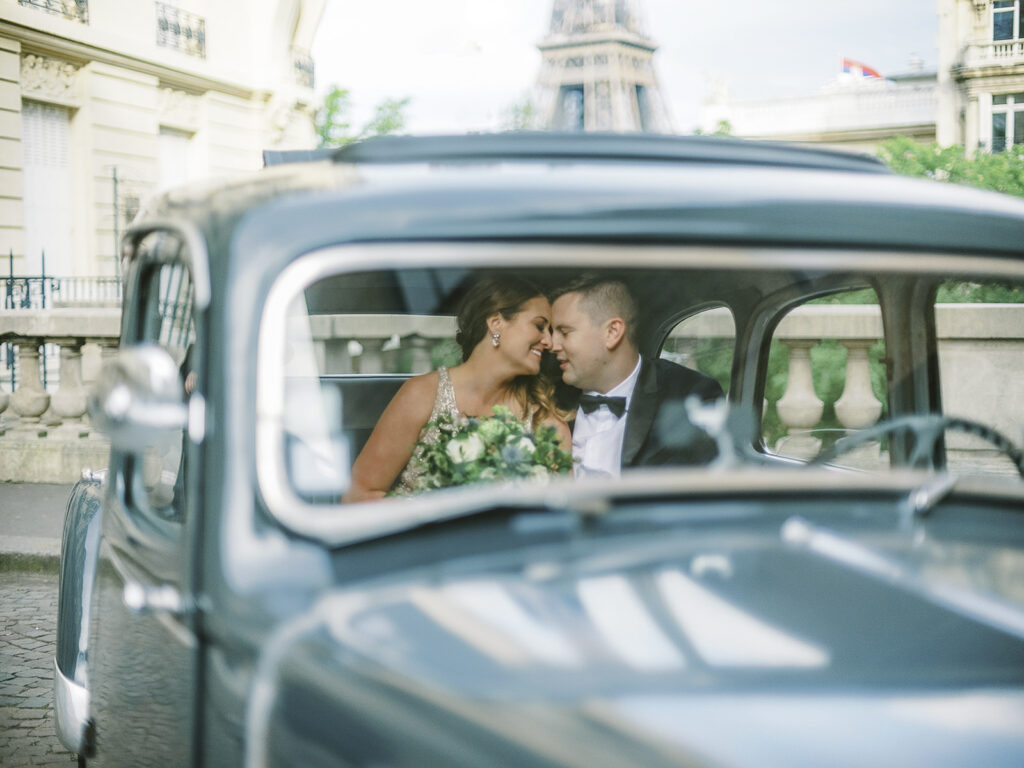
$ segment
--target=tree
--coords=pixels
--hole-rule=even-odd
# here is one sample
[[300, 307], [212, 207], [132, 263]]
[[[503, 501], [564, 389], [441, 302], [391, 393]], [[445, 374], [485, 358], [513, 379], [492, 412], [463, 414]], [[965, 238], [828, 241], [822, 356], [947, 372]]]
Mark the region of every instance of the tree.
[[529, 93], [525, 93], [515, 102], [506, 107], [502, 112], [501, 126], [503, 130], [514, 131], [522, 131], [539, 130], [543, 128], [540, 113]]
[[1012, 195], [1024, 197], [1024, 146], [1017, 145], [1002, 153], [977, 152], [974, 157], [968, 158], [962, 146], [941, 147], [935, 142], [921, 144], [903, 135], [884, 141], [877, 153], [896, 173], [977, 187]]
[[388, 99], [378, 105], [373, 118], [358, 133], [354, 133], [349, 114], [352, 105], [349, 91], [333, 85], [324, 100], [323, 104], [316, 114], [316, 128], [320, 147], [343, 146], [366, 138], [400, 133], [404, 130], [406, 123], [405, 109], [410, 102], [410, 98], [396, 99]]

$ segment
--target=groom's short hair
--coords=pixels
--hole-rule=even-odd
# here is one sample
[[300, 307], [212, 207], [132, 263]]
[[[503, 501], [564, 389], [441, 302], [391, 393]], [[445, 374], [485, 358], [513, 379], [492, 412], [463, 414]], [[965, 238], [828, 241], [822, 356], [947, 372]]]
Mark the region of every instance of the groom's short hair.
[[633, 347], [637, 347], [636, 332], [636, 322], [637, 314], [636, 303], [627, 285], [621, 280], [593, 273], [585, 273], [558, 288], [550, 299], [553, 301], [562, 296], [571, 293], [580, 294], [580, 307], [588, 316], [593, 323], [600, 324], [613, 317], [618, 317], [623, 320], [627, 339]]

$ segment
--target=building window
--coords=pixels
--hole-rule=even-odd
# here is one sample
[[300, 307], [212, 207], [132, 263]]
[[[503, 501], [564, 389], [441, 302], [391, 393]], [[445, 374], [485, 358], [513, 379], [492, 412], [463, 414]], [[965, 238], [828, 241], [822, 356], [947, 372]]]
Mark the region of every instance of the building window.
[[45, 273], [49, 275], [72, 276], [72, 188], [70, 136], [70, 112], [67, 108], [25, 100], [22, 107], [23, 194], [25, 234], [24, 274], [43, 275], [45, 257]]
[[164, 3], [158, 2], [155, 4], [157, 21], [157, 44], [205, 59], [205, 19]]
[[1024, 93], [993, 95], [992, 122], [992, 153], [999, 153], [1007, 150], [1015, 145], [1024, 145]]
[[159, 189], [165, 189], [186, 183], [192, 179], [192, 157], [191, 146], [192, 134], [161, 126], [159, 137]]
[[18, 0], [19, 5], [36, 8], [62, 17], [66, 19], [88, 24], [88, 0]]
[[1021, 0], [994, 0], [993, 7], [993, 41], [1011, 40], [1024, 37], [1024, 20], [1021, 16]]

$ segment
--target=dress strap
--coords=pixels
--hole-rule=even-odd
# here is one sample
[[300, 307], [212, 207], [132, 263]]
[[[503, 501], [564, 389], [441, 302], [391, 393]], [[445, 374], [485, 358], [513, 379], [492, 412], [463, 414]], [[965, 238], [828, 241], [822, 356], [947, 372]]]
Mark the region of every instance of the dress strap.
[[455, 398], [455, 394], [448, 368], [444, 366], [438, 368], [439, 381], [433, 410], [431, 416], [432, 420], [443, 414], [447, 414], [453, 418], [457, 418], [459, 414]]

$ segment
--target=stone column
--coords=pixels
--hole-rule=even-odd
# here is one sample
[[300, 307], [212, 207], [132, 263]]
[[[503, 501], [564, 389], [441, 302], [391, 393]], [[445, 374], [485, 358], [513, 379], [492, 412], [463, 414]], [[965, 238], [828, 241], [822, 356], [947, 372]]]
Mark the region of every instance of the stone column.
[[17, 340], [19, 375], [16, 389], [10, 399], [11, 408], [22, 419], [18, 429], [26, 431], [38, 430], [40, 426], [40, 418], [49, 405], [50, 397], [43, 389], [40, 371], [40, 348], [43, 343], [43, 339], [34, 338]]
[[837, 417], [844, 427], [851, 429], [863, 429], [875, 423], [881, 414], [882, 404], [875, 396], [871, 387], [869, 358], [868, 351], [875, 342], [871, 340], [847, 340], [839, 342], [848, 350], [844, 388], [842, 394], [835, 404], [835, 410]]
[[82, 420], [87, 408], [86, 392], [82, 382], [82, 339], [63, 339], [54, 341], [60, 345], [61, 366], [60, 371], [60, 385], [52, 397], [51, 409], [62, 421], [61, 431], [74, 433], [74, 436], [88, 434], [88, 428]]
[[362, 353], [359, 358], [359, 373], [366, 374], [377, 374], [382, 373], [384, 369], [383, 360], [383, 348], [387, 339], [381, 338], [360, 338], [358, 340], [362, 348]]
[[[818, 344], [817, 340], [788, 340], [781, 342], [789, 348], [788, 378], [786, 392], [776, 403], [776, 408], [782, 423], [790, 434], [814, 428], [820, 420], [823, 412], [824, 404], [814, 392], [809, 350]], [[779, 441], [777, 448], [781, 451], [782, 444], [785, 440], [785, 455], [808, 458], [816, 454], [820, 448], [820, 440], [810, 435], [791, 434]]]

